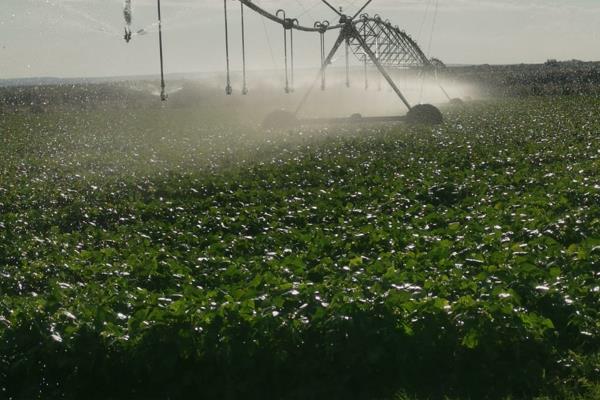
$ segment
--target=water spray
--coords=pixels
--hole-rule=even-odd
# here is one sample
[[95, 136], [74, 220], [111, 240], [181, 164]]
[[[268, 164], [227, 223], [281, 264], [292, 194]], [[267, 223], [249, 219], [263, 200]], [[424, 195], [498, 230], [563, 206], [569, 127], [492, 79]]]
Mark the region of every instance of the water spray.
[[[341, 46], [345, 44], [346, 62], [346, 85], [350, 86], [350, 76], [349, 57], [351, 53], [364, 63], [365, 88], [368, 88], [368, 67], [372, 66], [387, 83], [408, 110], [406, 117], [393, 117], [399, 120], [410, 120], [426, 123], [439, 123], [443, 119], [438, 109], [430, 105], [412, 105], [393, 80], [388, 69], [417, 69], [428, 71], [434, 69], [431, 62], [411, 36], [377, 15], [370, 17], [367, 13], [361, 14], [373, 0], [367, 0], [355, 14], [346, 15], [342, 8], [336, 8], [326, 0], [320, 0], [339, 17], [339, 22], [335, 25], [324, 22], [316, 23], [312, 26], [305, 26], [299, 23], [297, 19], [288, 17], [284, 10], [280, 9], [273, 14], [260, 7], [251, 0], [238, 0], [241, 4], [241, 22], [244, 26], [244, 9], [255, 12], [265, 18], [282, 26], [284, 35], [285, 93], [293, 92], [294, 82], [294, 57], [293, 30], [320, 34], [321, 62], [318, 76], [301, 100], [295, 112], [289, 113], [290, 119], [297, 120], [297, 116], [302, 107], [308, 102], [309, 96], [318, 80], [321, 80], [321, 88], [325, 90], [325, 71], [332, 62]], [[226, 62], [226, 94], [230, 96], [233, 92], [231, 85], [228, 8], [227, 2], [232, 0], [223, 0]], [[166, 101], [167, 95], [165, 89], [160, 1], [157, 0], [161, 78], [161, 99]], [[242, 27], [242, 57], [243, 83], [242, 94], [247, 94], [246, 77], [246, 65], [245, 26]], [[339, 36], [326, 57], [324, 39], [326, 32], [337, 32]], [[131, 31], [129, 27], [131, 23], [131, 0], [125, 0], [126, 33]], [[448, 93], [440, 86], [443, 92]]]

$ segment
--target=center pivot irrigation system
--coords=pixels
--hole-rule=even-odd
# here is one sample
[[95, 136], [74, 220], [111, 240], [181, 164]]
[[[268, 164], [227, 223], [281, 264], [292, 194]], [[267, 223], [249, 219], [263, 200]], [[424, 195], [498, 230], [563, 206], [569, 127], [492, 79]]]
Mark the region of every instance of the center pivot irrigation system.
[[[246, 78], [246, 54], [244, 9], [247, 8], [282, 26], [284, 38], [285, 82], [285, 93], [294, 92], [294, 31], [299, 31], [318, 34], [320, 38], [321, 62], [319, 73], [302, 98], [294, 112], [276, 111], [268, 115], [264, 122], [267, 127], [279, 127], [310, 123], [330, 123], [348, 121], [396, 121], [405, 120], [412, 123], [436, 124], [443, 122], [442, 114], [435, 106], [428, 104], [411, 105], [390, 75], [387, 69], [417, 69], [435, 79], [440, 89], [450, 101], [449, 95], [437, 80], [437, 70], [445, 66], [440, 60], [427, 57], [411, 36], [378, 15], [370, 16], [363, 12], [373, 0], [369, 0], [353, 15], [345, 15], [341, 7], [337, 9], [326, 0], [320, 0], [339, 17], [338, 23], [334, 25], [325, 20], [317, 22], [312, 26], [302, 26], [296, 18], [287, 18], [285, 10], [279, 9], [274, 14], [265, 10], [250, 0], [223, 0], [224, 8], [226, 64], [226, 84], [225, 91], [228, 96], [233, 94], [230, 75], [228, 2], [236, 1], [240, 3], [243, 79], [242, 95], [248, 93]], [[349, 57], [352, 52], [364, 66], [365, 88], [368, 88], [368, 67], [374, 66], [409, 111], [405, 116], [376, 117], [364, 118], [358, 113], [349, 118], [329, 119], [298, 119], [297, 116], [308, 100], [312, 92], [319, 82], [322, 90], [326, 89], [326, 71], [341, 46], [345, 44], [346, 78], [346, 85], [350, 86], [350, 70]], [[161, 13], [161, 0], [157, 0], [161, 83], [161, 98], [164, 102], [168, 97], [165, 89]], [[124, 38], [128, 43], [131, 39], [131, 0], [126, 0], [124, 10], [126, 25]], [[337, 38], [327, 54], [325, 45], [325, 33], [338, 31]]]

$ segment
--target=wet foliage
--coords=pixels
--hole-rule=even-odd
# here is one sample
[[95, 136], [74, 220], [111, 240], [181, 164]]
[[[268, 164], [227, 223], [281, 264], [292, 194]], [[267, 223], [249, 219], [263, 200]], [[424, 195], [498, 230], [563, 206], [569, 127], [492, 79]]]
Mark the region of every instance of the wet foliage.
[[78, 111], [74, 113], [4, 114], [0, 119], [0, 398], [230, 398], [389, 398], [400, 391], [430, 398], [448, 396], [471, 398], [554, 395], [564, 388], [582, 394], [598, 383], [600, 363], [600, 116], [598, 99], [562, 97], [473, 103], [446, 112], [446, 123], [436, 127], [342, 127], [274, 132], [224, 125], [194, 110]]

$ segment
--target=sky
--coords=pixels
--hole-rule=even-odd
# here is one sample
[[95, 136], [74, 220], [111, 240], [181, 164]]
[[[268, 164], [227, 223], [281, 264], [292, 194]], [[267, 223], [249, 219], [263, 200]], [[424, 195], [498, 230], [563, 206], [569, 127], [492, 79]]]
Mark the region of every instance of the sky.
[[[600, 0], [373, 0], [366, 12], [371, 15], [378, 14], [399, 26], [416, 39], [427, 55], [437, 57], [449, 64], [505, 64], [543, 62], [548, 59], [571, 60], [600, 60]], [[123, 0], [0, 0], [0, 79], [31, 77], [97, 77], [156, 74], [158, 67], [156, 0], [133, 0], [133, 30], [145, 29], [149, 34], [136, 37], [127, 45], [122, 38], [124, 26]], [[162, 0], [163, 28], [166, 62], [167, 73], [223, 71], [225, 65], [223, 4], [222, 0]], [[283, 28], [247, 11], [246, 21], [248, 69], [253, 70], [275, 70], [283, 68]], [[288, 17], [297, 17], [303, 25], [312, 26], [315, 21], [325, 19], [336, 21], [335, 15], [319, 0], [252, 0], [270, 12], [285, 8]], [[313, 68], [319, 65], [319, 40], [316, 34], [296, 33], [296, 55], [297, 68]], [[230, 11], [230, 25], [232, 64], [234, 70], [241, 68], [239, 2], [228, 0]], [[352, 14], [365, 0], [329, 0]], [[330, 45], [334, 39], [332, 34], [326, 38]]]

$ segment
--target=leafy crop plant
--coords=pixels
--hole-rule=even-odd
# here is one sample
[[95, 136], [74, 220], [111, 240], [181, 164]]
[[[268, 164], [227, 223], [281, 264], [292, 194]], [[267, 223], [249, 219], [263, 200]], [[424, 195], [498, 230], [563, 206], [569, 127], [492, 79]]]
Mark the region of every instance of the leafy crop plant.
[[600, 128], [599, 99], [584, 97], [553, 97], [480, 102], [447, 111], [447, 122], [434, 128], [388, 126], [263, 132], [261, 128], [230, 128], [221, 119], [186, 108], [93, 109], [2, 115], [0, 123], [0, 397], [16, 399], [267, 399], [387, 399], [402, 393], [418, 399], [598, 398], [600, 341]]

